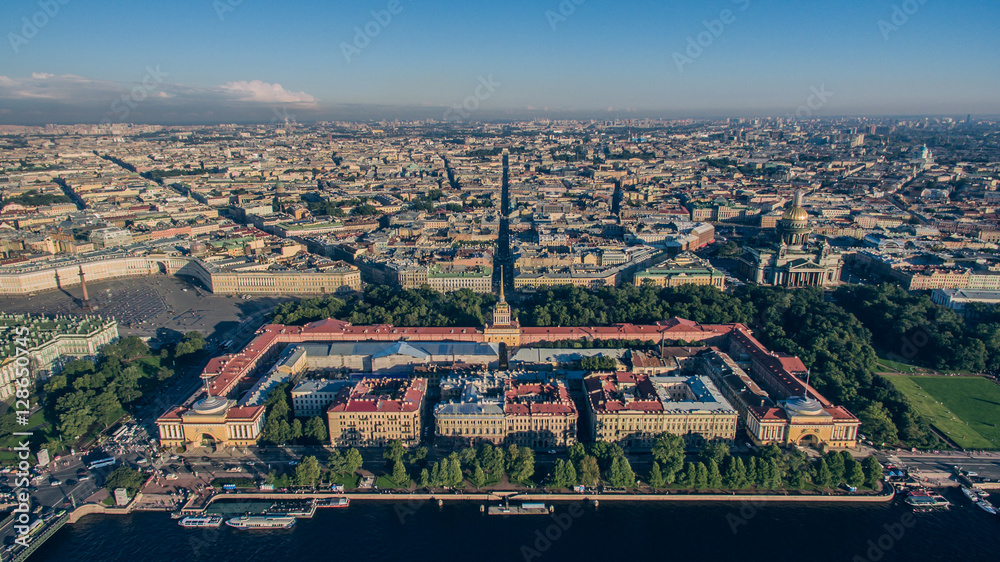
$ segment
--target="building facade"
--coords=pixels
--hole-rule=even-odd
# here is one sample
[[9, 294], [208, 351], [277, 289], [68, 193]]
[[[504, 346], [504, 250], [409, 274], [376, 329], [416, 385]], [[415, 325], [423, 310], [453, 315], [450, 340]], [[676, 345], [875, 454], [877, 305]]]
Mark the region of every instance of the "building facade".
[[416, 445], [420, 442], [422, 425], [422, 413], [426, 391], [426, 380], [418, 378], [411, 379], [369, 378], [342, 389], [327, 410], [328, 425], [331, 443], [335, 446], [381, 447], [394, 440], [399, 440], [406, 446]]
[[518, 381], [499, 373], [445, 378], [441, 383], [441, 402], [434, 408], [435, 436], [456, 445], [473, 446], [487, 442], [496, 445], [513, 444], [539, 449], [568, 447], [577, 441], [578, 412], [563, 381], [540, 382]]
[[825, 287], [838, 285], [843, 263], [843, 254], [824, 243], [813, 245], [809, 243], [810, 228], [808, 214], [802, 206], [802, 191], [796, 194], [793, 204], [783, 215], [777, 226], [779, 240], [774, 246], [766, 248], [748, 248], [738, 259], [738, 272], [751, 283], [792, 288], [803, 287]]
[[0, 313], [0, 400], [14, 395], [16, 389], [15, 382], [23, 378], [25, 367], [30, 381], [45, 379], [59, 370], [67, 359], [95, 359], [103, 346], [117, 341], [119, 336], [117, 321], [95, 315], [81, 318], [58, 316], [54, 318], [33, 315]]
[[638, 286], [650, 283], [658, 287], [675, 287], [683, 285], [710, 285], [721, 289], [725, 288], [725, 274], [711, 266], [709, 262], [690, 253], [685, 252], [656, 266], [635, 274], [634, 284]]
[[210, 446], [219, 448], [232, 447], [243, 447], [256, 444], [263, 429], [265, 407], [260, 405], [256, 406], [238, 407], [235, 401], [217, 396], [208, 396], [196, 402], [191, 408], [177, 407], [173, 408], [157, 420], [160, 445], [166, 447]]
[[584, 380], [592, 434], [596, 440], [616, 443], [628, 450], [650, 450], [660, 433], [670, 433], [682, 436], [687, 447], [699, 447], [710, 442], [732, 443], [736, 435], [738, 417], [736, 411], [707, 377], [697, 376], [655, 376], [626, 372], [590, 374]]

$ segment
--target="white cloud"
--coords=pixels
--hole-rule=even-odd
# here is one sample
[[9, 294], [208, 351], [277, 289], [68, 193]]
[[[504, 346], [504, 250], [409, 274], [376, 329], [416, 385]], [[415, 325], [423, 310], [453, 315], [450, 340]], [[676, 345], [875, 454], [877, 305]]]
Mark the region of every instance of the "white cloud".
[[221, 86], [222, 89], [236, 94], [241, 101], [264, 103], [301, 103], [312, 104], [316, 102], [314, 97], [304, 92], [291, 92], [284, 89], [281, 85], [276, 83], [272, 84], [257, 80], [237, 81], [227, 83]]
[[32, 73], [32, 78], [38, 80], [42, 80], [54, 77], [55, 76], [54, 74], [46, 73]]

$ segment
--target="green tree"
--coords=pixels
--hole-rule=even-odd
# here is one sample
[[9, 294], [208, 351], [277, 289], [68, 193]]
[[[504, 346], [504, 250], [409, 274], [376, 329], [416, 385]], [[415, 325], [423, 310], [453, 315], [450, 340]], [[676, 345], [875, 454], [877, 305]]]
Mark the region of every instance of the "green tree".
[[527, 447], [521, 447], [518, 452], [517, 456], [509, 475], [511, 480], [522, 483], [527, 483], [535, 471], [535, 461], [533, 451]]
[[749, 460], [745, 463], [746, 469], [746, 474], [745, 479], [747, 487], [753, 486], [757, 480], [759, 467], [757, 457], [749, 457]]
[[448, 485], [452, 487], [461, 487], [464, 479], [459, 460], [457, 457], [451, 457], [447, 460], [448, 466], [447, 475], [448, 481]]
[[273, 404], [269, 413], [269, 416], [280, 421], [282, 420], [286, 421], [289, 413], [289, 407], [286, 400], [282, 397]]
[[853, 459], [845, 463], [846, 482], [851, 486], [858, 487], [862, 486], [865, 482], [865, 474], [861, 464]]
[[706, 463], [710, 460], [715, 461], [717, 465], [724, 463], [726, 457], [730, 456], [730, 446], [724, 443], [716, 441], [708, 444], [703, 448], [699, 455], [699, 460]]
[[767, 461], [769, 467], [768, 472], [770, 473], [771, 479], [766, 488], [773, 489], [777, 489], [781, 488], [783, 484], [784, 474], [783, 467], [777, 458], [773, 458]]
[[428, 453], [427, 447], [421, 446], [413, 450], [407, 457], [407, 462], [411, 464], [415, 464], [420, 463], [427, 457]]
[[657, 462], [653, 462], [653, 463], [648, 476], [648, 483], [651, 488], [655, 490], [656, 489], [663, 488], [665, 484], [660, 466]]
[[899, 441], [896, 427], [891, 418], [889, 413], [883, 405], [879, 403], [873, 403], [859, 412], [858, 417], [861, 421], [870, 439], [877, 445], [896, 445]]
[[578, 464], [586, 455], [586, 451], [584, 445], [580, 442], [575, 443], [567, 449], [567, 456], [573, 463]]
[[482, 488], [485, 484], [486, 480], [486, 475], [481, 466], [480, 467], [477, 463], [472, 473], [470, 480], [473, 486], [478, 489]]
[[580, 462], [579, 474], [580, 482], [584, 485], [590, 487], [597, 486], [600, 481], [600, 472], [598, 463], [596, 458], [587, 454]]
[[689, 462], [684, 464], [684, 471], [679, 483], [680, 483], [682, 487], [692, 489], [695, 485], [697, 477], [697, 468], [694, 463]]
[[400, 440], [391, 440], [383, 449], [383, 458], [390, 462], [390, 463], [401, 462], [405, 453], [405, 450]]
[[328, 440], [329, 434], [326, 425], [321, 417], [317, 416], [313, 416], [307, 421], [303, 430], [303, 435], [315, 443], [321, 444]]
[[316, 457], [311, 455], [303, 458], [296, 467], [295, 472], [295, 480], [298, 486], [302, 486], [315, 487], [321, 473], [318, 461]]
[[813, 482], [817, 487], [826, 488], [831, 485], [832, 475], [825, 458], [820, 458], [817, 462]]
[[703, 462], [698, 462], [696, 465], [696, 469], [694, 487], [698, 490], [705, 490], [708, 486], [708, 470], [706, 466]]
[[105, 486], [112, 494], [116, 488], [126, 488], [132, 497], [140, 488], [145, 480], [141, 473], [131, 467], [123, 466], [119, 466], [110, 473], [105, 480]]
[[831, 474], [830, 484], [835, 487], [845, 481], [845, 466], [844, 457], [837, 452], [831, 452], [824, 456], [824, 457]]
[[727, 488], [737, 490], [745, 488], [747, 483], [746, 476], [746, 468], [741, 458], [737, 457], [729, 457], [725, 462], [725, 467], [723, 471], [723, 483]]
[[669, 484], [674, 482], [677, 472], [680, 471], [684, 464], [684, 444], [683, 440], [680, 436], [669, 433], [662, 433], [656, 439], [652, 448], [652, 455], [655, 460], [661, 464], [665, 482]]
[[340, 451], [339, 449], [334, 449], [329, 455], [327, 459], [327, 465], [331, 473], [334, 477], [338, 477], [354, 472], [349, 470], [347, 461], [344, 455]]
[[294, 441], [302, 438], [303, 434], [303, 427], [301, 421], [297, 418], [292, 421], [290, 428], [290, 439]]
[[574, 486], [578, 483], [578, 478], [576, 470], [572, 461], [565, 461], [565, 480], [567, 486]]
[[421, 488], [426, 488], [430, 486], [430, 476], [429, 472], [427, 468], [422, 468], [419, 474], [418, 485]]
[[607, 480], [612, 486], [619, 487], [634, 487], [635, 483], [635, 476], [627, 459], [623, 456], [616, 456], [612, 461], [607, 474]]
[[713, 489], [721, 489], [723, 482], [723, 478], [716, 461], [709, 459], [706, 464], [707, 472], [707, 487]]
[[276, 435], [276, 443], [283, 444], [287, 442], [291, 439], [292, 432], [291, 427], [287, 420], [281, 419], [278, 423], [278, 429]]
[[347, 452], [345, 456], [346, 466], [349, 473], [352, 474], [361, 469], [363, 465], [363, 457], [357, 449], [352, 447]]
[[554, 464], [552, 476], [552, 484], [558, 487], [564, 487], [568, 485], [566, 474], [566, 466], [567, 462], [562, 459], [557, 459]]
[[407, 473], [404, 465], [402, 461], [396, 460], [393, 464], [392, 474], [391, 478], [398, 487], [407, 488], [410, 484], [410, 479]]
[[121, 413], [121, 405], [114, 393], [110, 391], [106, 391], [99, 394], [93, 402], [93, 411], [99, 421], [101, 421], [105, 428], [116, 421], [117, 416]]
[[862, 462], [863, 471], [865, 478], [865, 485], [875, 488], [882, 478], [883, 474], [883, 470], [880, 464], [874, 456], [868, 456]]

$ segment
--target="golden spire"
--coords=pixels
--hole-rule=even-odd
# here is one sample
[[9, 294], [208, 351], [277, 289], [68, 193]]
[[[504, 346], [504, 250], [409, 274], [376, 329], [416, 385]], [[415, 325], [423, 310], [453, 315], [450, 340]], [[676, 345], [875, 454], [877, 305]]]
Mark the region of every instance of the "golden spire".
[[500, 278], [500, 282], [499, 303], [505, 303], [504, 281], [503, 274], [502, 266], [501, 267]]

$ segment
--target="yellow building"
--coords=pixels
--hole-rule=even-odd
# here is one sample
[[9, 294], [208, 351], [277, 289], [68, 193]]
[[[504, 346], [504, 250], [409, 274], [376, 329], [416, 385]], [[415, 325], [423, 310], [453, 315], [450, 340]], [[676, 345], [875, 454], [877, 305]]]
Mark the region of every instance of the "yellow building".
[[426, 379], [371, 378], [362, 380], [352, 387], [342, 389], [327, 410], [328, 425], [331, 443], [335, 446], [381, 447], [394, 440], [399, 440], [406, 446], [419, 444], [421, 436], [421, 417], [427, 386]]
[[160, 437], [160, 445], [165, 447], [188, 446], [206, 446], [227, 447], [255, 445], [264, 425], [264, 406], [237, 407], [235, 401], [217, 396], [209, 396], [196, 402], [191, 408], [175, 407], [162, 416], [157, 421]]
[[519, 346], [521, 331], [519, 321], [512, 317], [512, 311], [510, 306], [506, 303], [503, 282], [503, 276], [501, 272], [500, 281], [500, 288], [499, 301], [494, 308], [492, 322], [488, 323], [483, 330], [484, 336], [484, 341], [488, 343], [504, 343], [508, 346]]
[[496, 445], [513, 444], [539, 449], [570, 446], [577, 442], [578, 414], [575, 405], [562, 381], [538, 383], [530, 382], [518, 383], [500, 374], [483, 374], [448, 378], [442, 381], [442, 401], [434, 408], [435, 436], [456, 445], [473, 446], [486, 442]]
[[690, 253], [685, 252], [656, 266], [636, 274], [634, 282], [638, 287], [648, 282], [658, 287], [675, 287], [683, 285], [710, 285], [724, 290], [725, 282], [725, 274], [711, 266], [709, 262]]
[[593, 374], [585, 377], [584, 383], [590, 415], [592, 434], [596, 440], [616, 443], [626, 449], [650, 449], [660, 433], [670, 433], [682, 436], [689, 447], [699, 447], [709, 442], [731, 443], [736, 436], [738, 412], [725, 400], [720, 392], [706, 376], [655, 376], [618, 372]]

